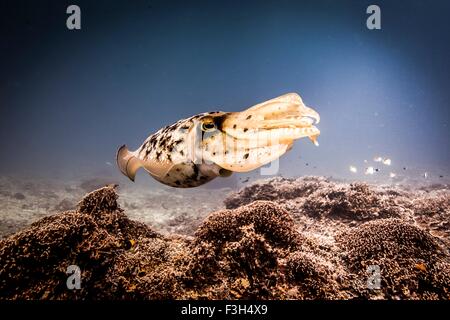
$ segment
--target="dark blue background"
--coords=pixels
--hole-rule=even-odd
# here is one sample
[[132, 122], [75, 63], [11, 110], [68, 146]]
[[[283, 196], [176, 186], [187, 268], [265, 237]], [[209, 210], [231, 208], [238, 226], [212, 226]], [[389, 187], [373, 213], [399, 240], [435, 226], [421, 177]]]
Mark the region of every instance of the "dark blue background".
[[[390, 156], [397, 165], [449, 167], [450, 35], [450, 1], [106, 1], [0, 1], [0, 8], [0, 174], [57, 176], [100, 170], [109, 162], [113, 164], [116, 148], [125, 143], [132, 149], [136, 149], [150, 133], [179, 119], [201, 112], [213, 110], [236, 111], [287, 92], [299, 92], [307, 105], [314, 107], [321, 115], [319, 148], [302, 139], [282, 161], [282, 172], [297, 175], [305, 174], [302, 160], [313, 163], [318, 174], [345, 174], [350, 163], [359, 163], [378, 154]], [[66, 6], [78, 3], [82, 12], [82, 31], [66, 30]], [[377, 3], [382, 9], [382, 30], [371, 31], [366, 28], [366, 7]]]

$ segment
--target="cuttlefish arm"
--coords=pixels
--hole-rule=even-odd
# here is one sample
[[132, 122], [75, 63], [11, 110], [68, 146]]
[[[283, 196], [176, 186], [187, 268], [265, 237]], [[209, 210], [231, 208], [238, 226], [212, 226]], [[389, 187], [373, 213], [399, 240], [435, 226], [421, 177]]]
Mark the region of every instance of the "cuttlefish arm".
[[[311, 108], [305, 106], [299, 95], [295, 93], [290, 93], [256, 105], [241, 112], [235, 112], [227, 114], [221, 125], [221, 130], [227, 135], [218, 143], [211, 142], [212, 146], [206, 150], [206, 157], [224, 169], [237, 172], [245, 172], [253, 170], [277, 159], [292, 148], [294, 140], [307, 136], [314, 144], [318, 145], [317, 138], [320, 132], [313, 124], [320, 122], [320, 115]], [[224, 146], [225, 152], [221, 152], [217, 149]]]
[[289, 93], [256, 105], [241, 112], [236, 112], [229, 114], [223, 124], [223, 127], [228, 134], [239, 139], [250, 139], [252, 133], [257, 133], [262, 134], [267, 133], [271, 130], [279, 130], [270, 132], [275, 133], [281, 137], [294, 140], [303, 137], [310, 137], [314, 142], [316, 137], [320, 134], [319, 130], [313, 126], [314, 122], [319, 124], [320, 120], [320, 116], [314, 109], [305, 106], [300, 96], [295, 93]]

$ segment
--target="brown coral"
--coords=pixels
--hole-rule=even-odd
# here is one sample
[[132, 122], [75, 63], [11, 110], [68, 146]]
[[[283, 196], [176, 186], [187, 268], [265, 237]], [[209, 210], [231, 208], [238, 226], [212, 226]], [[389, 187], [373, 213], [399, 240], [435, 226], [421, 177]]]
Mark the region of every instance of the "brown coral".
[[390, 198], [379, 194], [370, 189], [368, 185], [361, 183], [356, 183], [341, 187], [327, 188], [318, 190], [309, 197], [305, 199], [302, 209], [306, 214], [322, 217], [339, 218], [353, 220], [363, 220], [392, 217], [399, 217], [399, 210], [396, 205], [392, 202]]
[[282, 205], [295, 214], [302, 215], [308, 215], [319, 218], [327, 217], [335, 219], [358, 220], [366, 220], [393, 217], [397, 217], [409, 210], [407, 206], [397, 203], [400, 194], [393, 190], [375, 190], [364, 183], [344, 184], [335, 183], [320, 177], [305, 177], [296, 179], [275, 178], [255, 183], [227, 197], [224, 202], [227, 208], [235, 208], [249, 202], [268, 198]]
[[[211, 214], [196, 232], [194, 255], [189, 271], [192, 276], [203, 277], [201, 282], [213, 286], [219, 286], [218, 291], [225, 293], [227, 297], [252, 298], [273, 298], [282, 294], [282, 290], [279, 286], [284, 280], [278, 265], [278, 259], [284, 256], [291, 250], [299, 246], [302, 242], [302, 238], [295, 229], [295, 224], [287, 212], [272, 202], [266, 201], [257, 201], [249, 205], [233, 210], [224, 210]], [[224, 284], [224, 278], [228, 280]], [[243, 282], [246, 286], [242, 287]]]
[[[438, 220], [448, 215], [448, 192], [417, 193], [371, 187], [367, 185], [337, 183], [321, 178], [304, 178], [295, 180], [277, 179], [258, 183], [256, 187], [246, 189], [228, 198], [240, 204], [249, 200], [240, 197], [244, 195], [252, 199], [269, 195], [268, 190], [275, 190], [273, 201], [252, 201], [247, 205], [210, 214], [195, 232], [195, 237], [179, 236], [162, 236], [144, 225], [130, 220], [118, 206], [115, 186], [108, 186], [87, 194], [75, 210], [63, 212], [40, 220], [24, 230], [0, 241], [0, 299], [250, 299], [340, 299], [344, 298], [449, 299], [450, 257], [445, 248], [445, 240], [433, 236], [427, 231], [413, 224], [413, 217], [426, 227], [428, 218]], [[69, 290], [66, 286], [66, 270], [69, 265], [79, 265], [82, 273], [82, 290]], [[380, 290], [370, 290], [367, 285], [367, 266], [379, 265], [382, 277]]]
[[[343, 250], [344, 260], [351, 272], [360, 275], [362, 279], [367, 279], [367, 267], [373, 265], [379, 266], [381, 271], [383, 292], [385, 298], [405, 298], [409, 297], [420, 298], [450, 298], [450, 265], [448, 257], [435, 238], [428, 233], [399, 219], [383, 219], [375, 221], [368, 222], [353, 230], [343, 233], [337, 237], [338, 244]], [[363, 285], [355, 285], [362, 295], [373, 293], [368, 291], [363, 280]]]
[[433, 191], [413, 200], [413, 206], [415, 214], [415, 221], [421, 226], [429, 229], [433, 234], [441, 237], [446, 241], [448, 246], [450, 246], [450, 196], [448, 191]]
[[286, 263], [288, 279], [296, 283], [299, 287], [298, 291], [301, 298], [306, 299], [328, 299], [337, 298], [338, 296], [337, 284], [334, 278], [333, 273], [329, 266], [320, 261], [316, 256], [301, 251], [297, 251], [289, 255]]
[[[102, 295], [105, 279], [109, 267], [117, 253], [125, 251], [130, 238], [137, 239], [141, 237], [155, 237], [156, 234], [143, 225], [129, 220], [118, 207], [115, 201], [117, 197], [113, 187], [106, 187], [90, 194], [81, 203], [80, 208], [89, 212], [81, 211], [70, 211], [43, 218], [23, 231], [1, 241], [0, 246], [0, 296], [4, 298], [25, 298], [38, 299], [43, 297], [50, 298], [90, 297]], [[74, 294], [65, 287], [66, 272], [67, 266], [76, 264], [83, 270], [83, 281], [86, 285], [78, 294]]]
[[211, 242], [234, 241], [241, 237], [242, 227], [252, 225], [257, 233], [262, 234], [273, 246], [286, 246], [290, 245], [298, 240], [300, 236], [296, 231], [294, 222], [292, 218], [288, 213], [275, 203], [268, 201], [255, 201], [250, 205], [241, 207], [235, 210], [225, 210], [214, 213], [209, 216], [198, 229], [195, 234], [198, 240]]
[[226, 208], [231, 209], [245, 205], [257, 200], [270, 200], [279, 202], [285, 200], [308, 196], [317, 190], [330, 185], [330, 183], [327, 179], [320, 177], [304, 177], [296, 180], [277, 177], [254, 183], [246, 187], [235, 193], [230, 194], [224, 201]]

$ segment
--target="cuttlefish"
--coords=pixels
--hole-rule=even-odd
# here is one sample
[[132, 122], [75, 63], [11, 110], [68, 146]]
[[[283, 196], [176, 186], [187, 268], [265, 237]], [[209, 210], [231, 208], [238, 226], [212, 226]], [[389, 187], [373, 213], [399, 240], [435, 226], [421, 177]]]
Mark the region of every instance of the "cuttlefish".
[[163, 128], [148, 137], [136, 151], [129, 151], [125, 145], [121, 146], [117, 153], [117, 163], [121, 172], [133, 181], [139, 168], [143, 168], [154, 178], [161, 183], [174, 187], [186, 188], [199, 186], [217, 177], [228, 177], [234, 172], [247, 172], [265, 165], [277, 159], [292, 148], [294, 140], [307, 136], [314, 144], [318, 145], [317, 138], [320, 132], [314, 125], [320, 121], [320, 116], [316, 111], [304, 104], [300, 96], [295, 93], [289, 93], [256, 105], [240, 112], [226, 112], [218, 111], [203, 113], [179, 121]]

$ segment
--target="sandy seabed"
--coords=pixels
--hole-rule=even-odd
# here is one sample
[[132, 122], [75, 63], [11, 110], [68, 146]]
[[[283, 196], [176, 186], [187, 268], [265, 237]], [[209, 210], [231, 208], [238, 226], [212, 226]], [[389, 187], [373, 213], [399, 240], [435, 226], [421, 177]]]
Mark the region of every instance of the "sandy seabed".
[[[227, 189], [192, 193], [162, 190], [139, 198], [110, 185], [84, 195], [95, 188], [98, 181], [50, 192], [38, 186], [20, 186], [25, 192], [16, 192], [10, 188], [0, 189], [4, 209], [15, 213], [2, 216], [0, 250], [0, 299], [291, 299], [450, 299], [450, 191], [446, 185], [418, 188], [399, 186], [382, 186], [332, 181], [322, 177], [304, 177], [296, 179], [276, 178], [258, 181], [236, 192]], [[81, 268], [82, 284], [81, 290], [68, 290], [66, 269], [71, 264]], [[379, 267], [381, 277], [378, 290], [368, 287], [372, 274], [367, 272], [374, 266]]]

